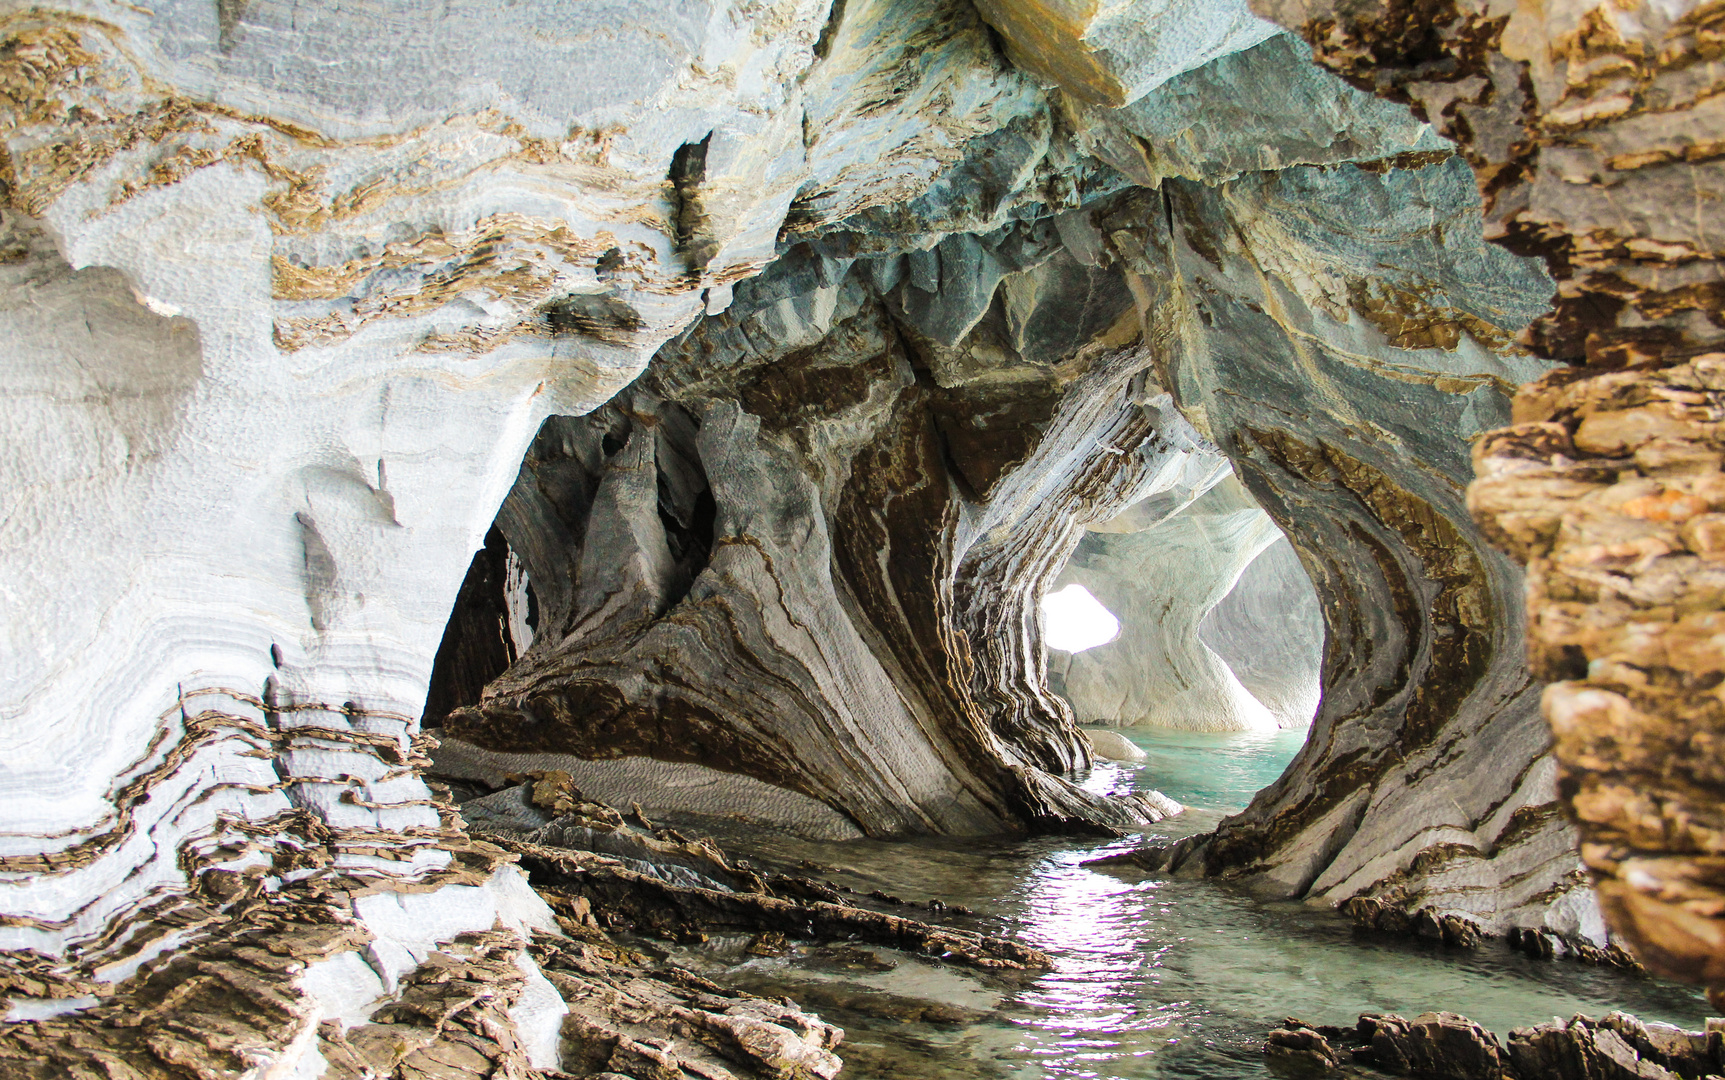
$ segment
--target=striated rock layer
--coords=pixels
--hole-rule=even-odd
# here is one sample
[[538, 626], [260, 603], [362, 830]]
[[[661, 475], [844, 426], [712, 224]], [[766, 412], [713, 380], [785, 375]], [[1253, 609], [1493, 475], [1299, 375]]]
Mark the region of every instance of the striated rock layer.
[[[1063, 381], [1054, 357], [1027, 372], [1032, 387], [944, 389], [925, 376], [869, 282], [874, 266], [850, 270], [823, 318], [833, 325], [812, 343], [784, 333], [779, 307], [760, 306], [779, 275], [740, 286], [729, 311], [666, 351], [624, 403], [544, 429], [499, 520], [534, 584], [540, 622], [524, 658], [487, 688], [483, 704], [450, 716], [445, 734], [498, 751], [567, 751], [587, 758], [638, 755], [727, 769], [790, 787], [839, 809], [867, 833], [993, 832], [1019, 824], [1149, 820], [1146, 809], [1094, 799], [1058, 776], [1089, 760], [1064, 704], [1044, 688], [1036, 601], [1089, 522], [1159, 491], [1202, 446], [1170, 405], [1141, 391], [1150, 355], [1136, 348], [1077, 359]], [[989, 412], [963, 409], [981, 397]]]
[[1725, 1041], [1710, 1020], [1708, 1031], [1692, 1032], [1662, 1023], [1645, 1023], [1628, 1014], [1613, 1012], [1598, 1020], [1582, 1015], [1510, 1030], [1505, 1041], [1466, 1017], [1446, 1012], [1427, 1012], [1409, 1019], [1395, 1014], [1362, 1014], [1354, 1028], [1316, 1027], [1292, 1019], [1270, 1032], [1264, 1049], [1267, 1059], [1287, 1072], [1352, 1076], [1402, 1076], [1492, 1080], [1607, 1080], [1614, 1077], [1699, 1077], [1716, 1075], [1725, 1064]]
[[[275, 5], [71, 3], [51, 9], [8, 7], [0, 38], [6, 412], [0, 474], [6, 615], [0, 659], [0, 938], [17, 1016], [91, 1007], [137, 1016], [163, 963], [198, 952], [231, 917], [244, 944], [275, 926], [259, 912], [320, 881], [308, 919], [356, 920], [366, 931], [279, 941], [288, 954], [232, 976], [283, 981], [315, 958], [381, 973], [372, 984], [285, 983], [257, 1028], [215, 1048], [225, 1070], [316, 1071], [320, 1015], [356, 1025], [408, 992], [399, 978], [463, 932], [489, 932], [498, 913], [461, 865], [462, 827], [421, 781], [428, 745], [416, 732], [435, 655], [463, 577], [545, 416], [588, 413], [633, 380], [659, 346], [773, 259], [786, 218], [816, 223], [916, 196], [986, 132], [1047, 122], [1044, 95], [996, 54], [969, 4], [849, 3], [841, 26], [824, 2], [467, 6], [431, 14], [415, 3], [297, 11]], [[363, 939], [393, 936], [359, 895], [432, 897], [431, 941], [372, 957]], [[173, 1073], [179, 1050], [139, 1033], [135, 1069]], [[523, 1068], [525, 1038], [501, 1037], [500, 1058]], [[486, 941], [486, 957], [521, 956], [521, 942]], [[95, 1038], [71, 1019], [43, 1038]]]
[[[1417, 171], [1289, 170], [1216, 190], [1179, 184], [1168, 195], [1175, 266], [1167, 317], [1182, 316], [1168, 367], [1178, 396], [1232, 455], [1241, 477], [1298, 550], [1324, 610], [1327, 642], [1321, 705], [1306, 746], [1282, 779], [1212, 835], [1185, 842], [1154, 860], [1183, 871], [1249, 877], [1265, 889], [1376, 912], [1455, 914], [1492, 933], [1526, 925], [1603, 941], [1603, 930], [1579, 877], [1572, 830], [1556, 813], [1554, 771], [1520, 644], [1520, 575], [1485, 543], [1462, 505], [1467, 438], [1506, 416], [1507, 390], [1543, 365], [1479, 343], [1504, 340], [1535, 313], [1549, 289], [1531, 266], [1482, 244], [1468, 168], [1452, 159]], [[1370, 235], [1350, 234], [1342, 223], [1365, 203], [1381, 214]], [[1442, 206], [1453, 216], [1442, 226], [1430, 216]]]
[[[1537, 262], [1486, 245], [1469, 165], [1398, 110], [1313, 72], [1297, 48], [1280, 40], [1171, 79], [1124, 110], [1079, 111], [1029, 145], [1016, 133], [984, 140], [930, 193], [892, 211], [796, 226], [782, 260], [660, 353], [619, 420], [594, 416], [534, 455], [501, 521], [536, 584], [548, 575], [553, 634], [536, 631], [532, 648], [448, 732], [497, 750], [702, 756], [770, 782], [789, 783], [876, 833], [1096, 819], [1052, 774], [1082, 759], [1063, 708], [1044, 688], [1031, 598], [1065, 561], [1085, 523], [1141, 516], [1147, 524], [1168, 510], [1133, 470], [1186, 500], [1205, 486], [1117, 440], [1130, 402], [1165, 389], [1196, 428], [1192, 452], [1222, 454], [1296, 548], [1323, 606], [1329, 649], [1311, 742], [1247, 813], [1157, 859], [1185, 871], [1246, 877], [1266, 889], [1406, 926], [1416, 913], [1480, 930], [1534, 929], [1600, 945], [1606, 938], [1556, 802], [1555, 770], [1521, 653], [1520, 575], [1486, 545], [1462, 504], [1468, 438], [1508, 417], [1508, 392], [1546, 366], [1516, 349], [1552, 291]], [[890, 729], [901, 750], [877, 757], [908, 800], [884, 814], [841, 751]], [[1178, 153], [1151, 154], [1163, 120], [1201, 94], [1245, 119], [1237, 127], [1190, 130]], [[1329, 94], [1332, 109], [1285, 115], [1249, 97], [1283, 78], [1309, 95]], [[1316, 164], [1247, 173], [1246, 148], [1273, 136]], [[758, 445], [775, 482], [751, 481], [757, 524], [742, 529], [738, 485]], [[754, 703], [764, 687], [805, 718], [767, 734]], [[713, 494], [713, 546], [687, 537], [703, 487]], [[1077, 188], [1045, 182], [1056, 165], [1097, 155]], [[881, 672], [874, 688], [831, 680], [836, 659]], [[771, 629], [801, 607], [845, 615], [825, 625]], [[991, 770], [971, 748], [1004, 736]], [[868, 702], [876, 728], [848, 718], [852, 701]], [[977, 206], [962, 183], [1001, 183]], [[720, 423], [728, 458], [701, 442]]]
[[1717, 986], [1725, 983], [1725, 941], [1720, 920], [1725, 884], [1717, 859], [1721, 822], [1720, 778], [1713, 748], [1723, 731], [1718, 696], [1721, 577], [1718, 564], [1725, 545], [1725, 482], [1715, 430], [1725, 387], [1725, 354], [1713, 353], [1677, 366], [1599, 374], [1567, 369], [1532, 385], [1517, 397], [1516, 425], [1493, 432], [1478, 444], [1470, 503], [1496, 541], [1529, 564], [1529, 650], [1537, 673], [1554, 681], [1543, 695], [1567, 803], [1582, 832], [1582, 850], [1612, 924], [1646, 965], [1664, 973]]
[[[1227, 463], [1297, 552], [1324, 612], [1323, 700], [1306, 751], [1246, 813], [1168, 856], [1185, 870], [1239, 875], [1286, 895], [1600, 938], [1521, 656], [1520, 577], [1463, 510], [1467, 438], [1508, 420], [1508, 393], [1546, 368], [1515, 342], [1558, 356], [1685, 358], [1713, 338], [1709, 203], [1688, 232], [1603, 222], [1625, 194], [1672, 217], [1674, 175], [1705, 178], [1710, 150], [1647, 119], [1682, 106], [1702, 117], [1713, 8], [1637, 22], [1638, 53], [1596, 19], [1550, 25], [1393, 9], [1430, 30], [1361, 60], [1356, 23], [1278, 13], [1356, 83], [1419, 104], [1464, 156], [1417, 117], [1310, 64], [1311, 50], [1233, 5], [1085, 5], [905, 0], [565, 4], [298, 6], [70, 0], [55, 8], [9, 6], [0, 33], [0, 318], [6, 330], [0, 678], [0, 951], [14, 1006], [4, 1054], [120, 1054], [140, 1074], [404, 1070], [413, 1052], [509, 1076], [560, 1062], [561, 999], [625, 977], [561, 951], [547, 905], [427, 787], [422, 713], [442, 714], [454, 781], [563, 755], [591, 773], [744, 796], [765, 816], [837, 835], [1124, 827], [1160, 813], [1150, 802], [1097, 799], [1066, 778], [1090, 760], [1067, 704], [1049, 690], [1037, 603], [1090, 527], [1197, 494]], [[789, 1011], [733, 1015], [714, 998], [689, 1025], [756, 1033], [830, 1074], [833, 1033]], [[1564, 113], [1526, 50], [1549, 39], [1587, 60]], [[177, 1005], [247, 1016], [197, 1053], [170, 1016]], [[646, 1033], [588, 1037], [628, 1068], [673, 1067]], [[1444, 90], [1365, 74], [1431, 56]], [[1582, 182], [1591, 161], [1633, 188], [1608, 198]]]
[[1720, 263], [1725, 107], [1718, 74], [1725, 10], [1719, 3], [1518, 5], [1474, 0], [1427, 9], [1395, 3], [1263, 0], [1253, 7], [1309, 39], [1320, 62], [1380, 96], [1404, 102], [1455, 142], [1477, 170], [1487, 236], [1512, 251], [1541, 256], [1559, 287], [1552, 309], [1533, 321], [1521, 340], [1539, 355], [1595, 369], [1552, 376], [1518, 395], [1513, 426], [1480, 443], [1472, 505], [1494, 541], [1529, 565], [1529, 652], [1540, 677], [1557, 680], [1543, 700], [1556, 742], [1566, 809], [1583, 831], [1583, 849], [1613, 927], [1655, 971], [1721, 985], [1725, 980], [1716, 830], [1718, 796], [1705, 764], [1720, 730], [1709, 689], [1720, 667], [1701, 628], [1720, 605], [1708, 575], [1709, 478], [1717, 474], [1711, 368], [1725, 342], [1725, 278]]

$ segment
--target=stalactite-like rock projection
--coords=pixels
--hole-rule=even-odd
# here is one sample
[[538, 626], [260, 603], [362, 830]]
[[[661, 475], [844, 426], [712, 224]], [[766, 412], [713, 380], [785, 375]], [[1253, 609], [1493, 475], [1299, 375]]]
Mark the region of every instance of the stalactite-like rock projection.
[[[1510, 421], [1509, 394], [1557, 360], [1680, 362], [1689, 374], [1624, 384], [1623, 412], [1708, 409], [1718, 301], [1711, 204], [1694, 201], [1713, 173], [1717, 4], [1628, 24], [1584, 4], [1552, 21], [1425, 5], [1269, 6], [1309, 47], [1234, 3], [1074, 7], [1008, 0], [817, 0], [336, 6], [74, 0], [7, 11], [0, 25], [0, 319], [5, 329], [0, 699], [0, 973], [13, 1007], [0, 1039], [5, 1068], [69, 1070], [120, 1061], [139, 1075], [519, 1074], [581, 1059], [583, 1069], [834, 1073], [836, 1031], [793, 1009], [632, 980], [627, 956], [590, 937], [593, 901], [521, 875], [573, 873], [558, 856], [478, 842], [424, 779], [433, 751], [478, 772], [547, 753], [640, 777], [687, 769], [826, 835], [1120, 828], [1161, 813], [1154, 802], [1096, 798], [1067, 778], [1089, 758], [1068, 706], [1048, 688], [1036, 603], [1085, 532], [1228, 465], [1296, 550], [1325, 615], [1324, 698], [1305, 751], [1247, 812], [1159, 860], [1341, 904], [1377, 922], [1550, 931], [1603, 943], [1522, 659], [1521, 573], [1485, 536], [1540, 554], [1488, 508], [1484, 533], [1462, 507], [1470, 436]], [[1540, 607], [1541, 672], [1600, 680], [1553, 695], [1576, 725], [1558, 744], [1611, 908], [1664, 969], [1716, 977], [1672, 926], [1712, 927], [1704, 831], [1646, 837], [1642, 810], [1589, 783], [1632, 759], [1596, 754], [1599, 730], [1705, 704], [1679, 663], [1639, 690], [1602, 636], [1565, 640], [1564, 609]], [[1568, 425], [1561, 375], [1524, 394], [1522, 420]], [[1706, 778], [1676, 777], [1665, 805], [1711, 814]], [[1676, 504], [1697, 453], [1646, 466]], [[441, 752], [418, 730], [442, 644], [434, 710], [451, 740]], [[1486, 460], [1583, 471], [1496, 440]], [[1694, 897], [1648, 893], [1641, 870], [1697, 882]], [[1544, 562], [1534, 560], [1535, 597], [1571, 604]], [[681, 1060], [659, 1042], [675, 1026], [700, 1033]], [[1588, 454], [1590, 418], [1564, 436]]]

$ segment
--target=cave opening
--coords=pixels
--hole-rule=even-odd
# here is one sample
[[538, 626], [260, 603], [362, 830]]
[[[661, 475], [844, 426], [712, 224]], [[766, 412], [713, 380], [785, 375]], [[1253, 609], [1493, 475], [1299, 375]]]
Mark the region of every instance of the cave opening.
[[1045, 595], [1040, 603], [1045, 625], [1045, 639], [1050, 649], [1070, 653], [1077, 653], [1106, 644], [1118, 638], [1121, 630], [1120, 620], [1099, 601], [1082, 584], [1072, 583]]
[[1319, 704], [1324, 630], [1319, 601], [1291, 543], [1231, 471], [1216, 471], [1089, 526], [1042, 601], [1049, 687], [1066, 701], [1098, 760], [1085, 782], [1095, 792], [1156, 791], [1184, 806], [1189, 819], [1209, 819], [1244, 810], [1258, 791], [1277, 781], [1304, 743]]
[[[1204, 731], [1269, 731], [1308, 727], [1318, 706], [1324, 629], [1319, 602], [1289, 540], [1230, 473], [1207, 488], [1187, 494], [1183, 501], [1161, 500], [1161, 512], [1133, 506], [1113, 518], [1090, 526], [1055, 580], [1055, 588], [1044, 599], [1049, 684], [1068, 701], [1078, 722], [1118, 727]], [[1115, 630], [1103, 639], [1072, 642], [1054, 633], [1082, 615], [1064, 599], [1075, 594], [1090, 598], [1089, 618], [1106, 617]]]

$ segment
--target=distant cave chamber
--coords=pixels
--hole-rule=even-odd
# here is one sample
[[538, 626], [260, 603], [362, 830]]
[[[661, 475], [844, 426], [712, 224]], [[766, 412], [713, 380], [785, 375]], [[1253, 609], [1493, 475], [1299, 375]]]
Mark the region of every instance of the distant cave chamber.
[[1213, 477], [1214, 486], [1187, 491], [1185, 503], [1139, 504], [1113, 520], [1092, 525], [1057, 580], [1057, 588], [1086, 590], [1119, 627], [1109, 639], [1075, 650], [1050, 639], [1049, 685], [1070, 703], [1080, 723], [1206, 732], [1263, 731], [1308, 727], [1319, 704], [1324, 624], [1317, 598], [1293, 547], [1230, 473]]

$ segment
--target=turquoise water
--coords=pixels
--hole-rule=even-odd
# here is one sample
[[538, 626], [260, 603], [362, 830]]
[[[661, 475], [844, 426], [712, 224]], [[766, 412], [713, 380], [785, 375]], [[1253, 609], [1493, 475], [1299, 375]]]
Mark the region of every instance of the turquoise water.
[[1145, 729], [1124, 729], [1119, 731], [1150, 755], [1144, 765], [1133, 770], [1134, 787], [1154, 787], [1182, 804], [1233, 812], [1244, 807], [1257, 791], [1275, 781], [1305, 742], [1305, 728], [1265, 733], [1156, 732]]
[[[757, 861], [789, 867], [806, 858], [827, 868], [818, 875], [865, 893], [877, 889], [915, 901], [937, 898], [976, 910], [972, 926], [1014, 936], [1051, 954], [1054, 970], [1017, 979], [988, 977], [923, 959], [871, 948], [878, 971], [833, 964], [827, 950], [806, 946], [790, 957], [746, 959], [724, 947], [684, 958], [769, 993], [818, 990], [815, 1011], [847, 1028], [845, 1078], [879, 1080], [1186, 1078], [1213, 1080], [1268, 1076], [1259, 1053], [1264, 1034], [1289, 1015], [1314, 1023], [1350, 1024], [1363, 1011], [1458, 1011], [1499, 1032], [1559, 1016], [1624, 1009], [1644, 1017], [1698, 1028], [1707, 1008], [1697, 990], [1574, 963], [1532, 960], [1493, 942], [1472, 950], [1360, 931], [1332, 912], [1286, 902], [1267, 902], [1223, 884], [1085, 867], [1086, 860], [1139, 843], [1045, 839], [1025, 842], [967, 841], [815, 843], [754, 837]], [[1192, 807], [1152, 835], [1174, 837], [1205, 829], [1276, 777], [1299, 747], [1302, 733], [1235, 736], [1127, 732], [1151, 757], [1141, 765], [1100, 764], [1085, 783], [1100, 792], [1153, 787]], [[966, 1009], [962, 1023], [907, 1020], [877, 1006], [885, 997]]]

